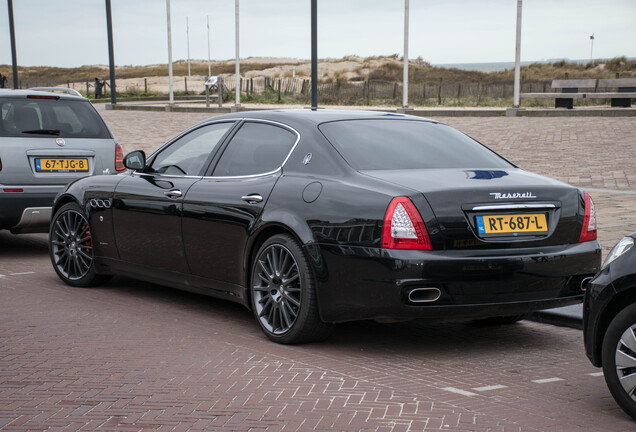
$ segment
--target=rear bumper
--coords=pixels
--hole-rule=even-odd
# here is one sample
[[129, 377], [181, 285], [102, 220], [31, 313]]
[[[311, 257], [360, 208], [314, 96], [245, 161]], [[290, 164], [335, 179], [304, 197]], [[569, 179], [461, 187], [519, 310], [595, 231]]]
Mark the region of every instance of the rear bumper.
[[[582, 279], [594, 275], [599, 269], [601, 262], [601, 250], [597, 241], [576, 244], [529, 249], [468, 251], [405, 251], [358, 247], [344, 247], [333, 245], [306, 245], [307, 254], [312, 260], [317, 282], [317, 291], [321, 316], [326, 322], [338, 322], [367, 319], [402, 320], [420, 318], [432, 318], [438, 320], [468, 319], [522, 314], [544, 309], [580, 303], [584, 297], [580, 285]], [[417, 288], [434, 288], [439, 290], [439, 297], [431, 301], [413, 302], [408, 293]], [[428, 298], [415, 296], [419, 300]]]
[[22, 189], [24, 192], [4, 192], [0, 188], [0, 229], [10, 229], [14, 232], [48, 232], [51, 215], [52, 204], [56, 195], [65, 187], [62, 185], [58, 187], [56, 186], [37, 187], [27, 186], [11, 186], [12, 189]]

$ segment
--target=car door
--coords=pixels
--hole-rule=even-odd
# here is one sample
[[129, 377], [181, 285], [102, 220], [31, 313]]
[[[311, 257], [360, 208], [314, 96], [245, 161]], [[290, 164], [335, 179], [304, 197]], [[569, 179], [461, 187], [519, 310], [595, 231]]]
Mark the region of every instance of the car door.
[[183, 233], [187, 260], [193, 274], [235, 285], [236, 289], [244, 285], [244, 255], [247, 241], [259, 218], [274, 186], [282, 172], [281, 168], [299, 139], [299, 134], [291, 128], [275, 123], [260, 121], [245, 121], [230, 140], [217, 163], [213, 164], [206, 176], [191, 187], [185, 197], [183, 213]]
[[116, 243], [120, 258], [130, 263], [187, 273], [188, 267], [184, 254], [181, 222], [183, 198], [187, 192], [201, 177], [228, 132], [234, 124], [232, 121], [205, 125], [189, 132], [163, 147], [149, 160], [149, 168], [141, 172], [135, 172], [121, 181], [116, 188], [113, 200], [113, 221]]

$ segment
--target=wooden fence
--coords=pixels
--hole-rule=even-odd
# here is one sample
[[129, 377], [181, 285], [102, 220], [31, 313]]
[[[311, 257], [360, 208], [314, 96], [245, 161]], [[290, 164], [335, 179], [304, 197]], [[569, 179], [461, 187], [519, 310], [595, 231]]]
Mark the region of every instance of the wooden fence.
[[[439, 103], [469, 98], [478, 104], [485, 99], [513, 98], [513, 81], [493, 84], [472, 83], [446, 84], [442, 77], [425, 83], [409, 83], [409, 104]], [[385, 102], [401, 103], [403, 87], [402, 82], [376, 81], [348, 81], [340, 82], [318, 83], [319, 102], [329, 104], [360, 105]], [[298, 102], [309, 102], [311, 93], [311, 80], [304, 78], [279, 78], [256, 77], [240, 79], [241, 94], [256, 95], [268, 92], [279, 99], [295, 95]], [[175, 90], [193, 94], [202, 94], [202, 83], [185, 80], [175, 80]], [[544, 82], [522, 82], [521, 93], [550, 91], [550, 81]], [[63, 83], [83, 93], [93, 91], [93, 82], [84, 83]], [[231, 75], [223, 78], [225, 89], [232, 91], [236, 90], [236, 79]], [[22, 88], [57, 85], [51, 82], [20, 82]], [[145, 85], [137, 90], [148, 92], [148, 82], [144, 79]], [[110, 89], [104, 88], [105, 93]]]
[[[403, 86], [401, 82], [375, 81], [355, 81], [351, 82], [341, 82], [319, 83], [318, 88], [319, 100], [323, 103], [362, 104], [368, 104], [374, 101], [400, 101], [402, 97]], [[452, 99], [473, 98], [478, 100], [482, 98], [513, 98], [513, 82], [508, 82], [493, 84], [472, 83], [464, 84], [445, 84], [441, 79], [430, 83], [409, 83], [409, 102], [417, 104], [436, 100], [440, 103], [444, 100]], [[309, 79], [291, 78], [274, 79], [263, 77], [240, 79], [241, 92], [245, 94], [261, 94], [268, 91], [284, 95], [296, 94], [297, 98], [303, 100], [309, 98], [311, 93], [311, 83]], [[544, 92], [550, 90], [550, 81], [521, 83], [521, 92]], [[236, 79], [231, 76], [223, 79], [227, 90], [236, 91]]]

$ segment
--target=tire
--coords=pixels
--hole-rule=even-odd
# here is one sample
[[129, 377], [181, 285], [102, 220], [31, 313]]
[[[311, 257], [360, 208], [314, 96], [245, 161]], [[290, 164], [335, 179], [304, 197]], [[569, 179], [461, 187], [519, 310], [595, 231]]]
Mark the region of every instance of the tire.
[[602, 347], [602, 361], [604, 376], [608, 387], [617, 404], [628, 414], [636, 420], [636, 304], [631, 304], [616, 315], [610, 324], [604, 336]]
[[520, 315], [502, 316], [497, 316], [480, 319], [474, 320], [473, 323], [480, 325], [487, 326], [491, 326], [506, 325], [513, 324], [528, 317], [528, 314], [518, 314]]
[[294, 344], [318, 341], [326, 339], [332, 333], [333, 325], [320, 320], [313, 275], [308, 261], [299, 244], [290, 235], [280, 234], [268, 239], [259, 249], [252, 264], [251, 293], [251, 305], [256, 320], [267, 337], [272, 341], [283, 344]]
[[107, 281], [111, 276], [95, 274], [92, 241], [90, 227], [85, 212], [76, 202], [64, 204], [55, 214], [52, 220], [49, 232], [49, 253], [53, 267], [57, 274], [66, 284], [77, 287], [86, 287], [98, 285]]

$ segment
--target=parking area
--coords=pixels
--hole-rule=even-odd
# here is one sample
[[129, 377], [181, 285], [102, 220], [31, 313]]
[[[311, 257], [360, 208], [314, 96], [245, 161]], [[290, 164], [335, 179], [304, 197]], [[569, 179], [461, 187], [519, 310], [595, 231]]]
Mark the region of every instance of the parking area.
[[[630, 431], [635, 425], [614, 403], [599, 371], [585, 358], [581, 331], [527, 321], [508, 326], [486, 327], [468, 323], [436, 323], [416, 322], [389, 324], [363, 322], [340, 325], [332, 338], [323, 343], [285, 347], [266, 340], [248, 310], [232, 303], [181, 292], [120, 277], [97, 289], [79, 289], [63, 285], [50, 267], [45, 234], [16, 236], [0, 231], [0, 430], [35, 430], [175, 431], [188, 430], [287, 431], [302, 430], [382, 431], [433, 430], [474, 431]], [[588, 189], [595, 201], [599, 225], [599, 238], [605, 254], [622, 235], [636, 229], [636, 118], [444, 118], [438, 119], [475, 137], [521, 167]], [[149, 152], [185, 128], [210, 115], [206, 114], [99, 110], [125, 151], [141, 148]]]

